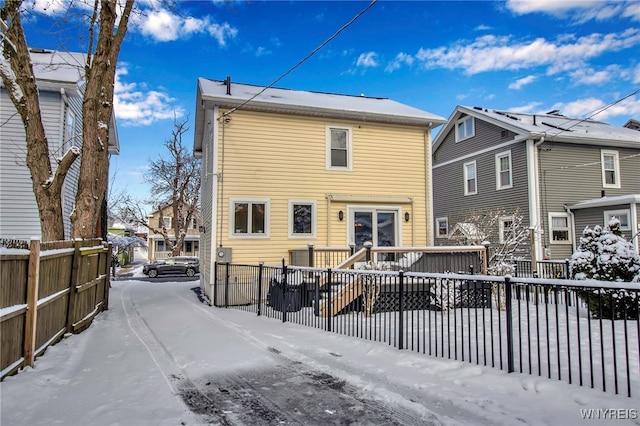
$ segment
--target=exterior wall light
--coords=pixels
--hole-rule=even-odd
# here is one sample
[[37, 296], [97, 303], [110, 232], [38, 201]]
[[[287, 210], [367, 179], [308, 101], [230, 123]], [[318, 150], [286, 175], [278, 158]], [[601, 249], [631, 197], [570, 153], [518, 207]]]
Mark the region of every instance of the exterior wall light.
[[410, 220], [410, 216], [409, 212], [405, 212], [404, 217], [405, 222], [408, 222]]
[[338, 217], [339, 221], [343, 221], [344, 217], [344, 213], [341, 209], [338, 213]]

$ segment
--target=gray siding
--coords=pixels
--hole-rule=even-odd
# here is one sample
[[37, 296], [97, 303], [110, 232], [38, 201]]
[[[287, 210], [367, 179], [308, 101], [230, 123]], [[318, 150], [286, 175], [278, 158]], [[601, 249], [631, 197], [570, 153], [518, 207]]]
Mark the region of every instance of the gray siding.
[[[572, 253], [572, 245], [550, 244], [549, 235], [548, 212], [565, 213], [564, 206], [590, 199], [599, 198], [604, 189], [606, 196], [615, 196], [636, 193], [640, 193], [640, 157], [635, 155], [640, 154], [640, 149], [636, 150], [615, 148], [619, 154], [621, 181], [621, 189], [603, 188], [601, 173], [601, 147], [573, 144], [567, 144], [551, 142], [546, 142], [539, 147], [539, 165], [541, 216], [544, 230], [543, 236], [543, 245], [548, 248], [552, 259], [560, 259], [570, 257]], [[577, 238], [581, 232], [581, 227], [576, 225]]]
[[490, 148], [496, 145], [512, 140], [515, 135], [513, 132], [506, 131], [499, 127], [481, 120], [475, 118], [475, 136], [456, 143], [455, 140], [455, 128], [452, 129], [433, 155], [433, 165], [454, 160], [470, 153]]
[[[26, 239], [41, 236], [40, 223], [37, 207], [33, 193], [30, 173], [26, 165], [26, 148], [24, 128], [22, 122], [4, 89], [0, 89], [0, 120], [2, 124], [0, 136], [0, 237]], [[40, 91], [40, 98], [41, 111], [46, 134], [50, 147], [51, 161], [54, 168], [56, 163], [56, 158], [61, 156], [61, 149], [63, 125], [62, 120], [64, 115], [62, 99], [60, 93]], [[70, 191], [77, 186], [77, 170], [67, 176]], [[81, 122], [81, 115], [77, 114], [76, 122]], [[70, 197], [66, 195], [65, 201]], [[68, 209], [66, 216], [70, 213]]]
[[[439, 167], [433, 169], [434, 218], [447, 217], [449, 222], [449, 232], [457, 222], [464, 222], [470, 211], [503, 209], [507, 212], [514, 212], [517, 208], [524, 217], [523, 226], [529, 227], [528, 183], [527, 178], [526, 151], [525, 142], [521, 142], [508, 147], [492, 150]], [[496, 190], [496, 178], [495, 155], [508, 150], [511, 152], [512, 166], [512, 176], [513, 188]], [[476, 160], [478, 187], [478, 194], [464, 196], [464, 177], [463, 164]], [[447, 239], [436, 239], [436, 245], [446, 245], [452, 243]], [[476, 127], [476, 136], [485, 141], [484, 135], [479, 135]], [[495, 230], [493, 239], [497, 239], [498, 229]], [[496, 135], [493, 128], [491, 134]], [[474, 154], [467, 151], [466, 154]]]
[[[605, 228], [606, 224], [604, 218], [604, 211], [623, 210], [630, 210], [629, 204], [625, 205], [622, 205], [581, 209], [573, 211], [575, 219], [576, 238], [578, 242], [583, 230], [587, 227], [592, 228], [598, 225]], [[627, 241], [631, 241], [633, 234], [632, 230], [623, 231], [621, 232]]]

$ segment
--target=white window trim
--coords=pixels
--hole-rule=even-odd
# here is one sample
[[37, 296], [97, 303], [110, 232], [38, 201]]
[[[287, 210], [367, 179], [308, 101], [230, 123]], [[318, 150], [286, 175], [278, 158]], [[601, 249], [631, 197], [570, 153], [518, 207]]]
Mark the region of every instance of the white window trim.
[[[470, 195], [474, 195], [478, 193], [478, 173], [477, 164], [475, 160], [474, 161], [468, 162], [463, 164], [464, 186], [464, 194], [465, 196]], [[472, 164], [474, 165], [475, 173], [475, 191], [473, 192], [469, 192], [468, 189], [468, 184], [467, 186], [468, 181], [467, 166], [471, 165]]]
[[[172, 217], [168, 216], [163, 216], [163, 227], [169, 230], [172, 229], [173, 221], [172, 222]], [[168, 224], [167, 226], [167, 222], [168, 220]]]
[[620, 210], [610, 210], [604, 211], [604, 226], [607, 226], [610, 219], [614, 216], [618, 218], [622, 215], [627, 215], [627, 226], [622, 226], [622, 222], [620, 229], [623, 231], [631, 231], [631, 213], [630, 209], [622, 209]]
[[[508, 189], [513, 187], [513, 172], [511, 150], [502, 152], [495, 155], [496, 180], [496, 190]], [[501, 180], [500, 159], [504, 157], [508, 157], [509, 163], [509, 185], [501, 185]]]
[[514, 227], [515, 220], [515, 216], [511, 215], [512, 216], [503, 216], [499, 218], [499, 243], [503, 244], [507, 242], [507, 239], [505, 239], [505, 228], [504, 224], [507, 220], [512, 222], [512, 226], [511, 228], [512, 232], [514, 232], [513, 225]]
[[[392, 212], [396, 214], [395, 228], [394, 230], [396, 239], [398, 244], [403, 241], [402, 228], [402, 224], [401, 215], [402, 211], [401, 207], [382, 205], [347, 205], [346, 207], [348, 216], [347, 221], [348, 230], [347, 235], [347, 240], [346, 244], [348, 245], [355, 241], [354, 224], [354, 216], [355, 212], [370, 212], [376, 215], [379, 213], [390, 213]], [[377, 236], [373, 238], [377, 240]]]
[[[612, 150], [601, 150], [601, 162], [602, 184], [603, 188], [621, 188], [621, 181], [619, 161], [619, 155], [618, 151]], [[605, 155], [614, 156], [614, 169], [616, 181], [615, 184], [606, 184], [605, 167], [605, 163], [604, 159]]]
[[[474, 117], [470, 116], [464, 116], [466, 117], [460, 119], [456, 121], [454, 128], [455, 134], [455, 139], [456, 143], [470, 138], [475, 136], [475, 122]], [[471, 119], [471, 134], [464, 137], [461, 137], [458, 132], [459, 124], [466, 121]]]
[[[438, 217], [440, 218], [436, 218], [436, 228], [435, 232], [436, 238], [444, 239], [448, 238], [449, 234], [448, 217]], [[440, 225], [440, 221], [445, 222], [447, 231], [445, 235], [440, 235], [439, 233]]]
[[[572, 228], [573, 226], [570, 215], [568, 213], [554, 212], [550, 212], [548, 215], [549, 242], [550, 244], [559, 245], [572, 245], [572, 233], [573, 235]], [[552, 217], [562, 217], [567, 218], [567, 222], [568, 240], [564, 241], [554, 241], [553, 236], [553, 232], [555, 228], [553, 228], [553, 224]]]
[[[330, 125], [332, 124], [326, 126], [325, 134], [326, 142], [326, 169], [334, 171], [352, 171], [353, 165], [352, 133], [352, 127], [344, 125]], [[347, 167], [332, 166], [331, 161], [331, 129], [344, 130], [347, 132]]]
[[[234, 197], [229, 199], [229, 239], [270, 239], [270, 199], [245, 197]], [[265, 232], [262, 234], [254, 234], [250, 233], [244, 234], [239, 234], [235, 233], [235, 203], [265, 204]]]
[[[316, 200], [290, 199], [288, 205], [288, 237], [291, 239], [315, 239], [317, 230], [317, 204]], [[312, 207], [312, 232], [308, 234], [298, 234], [293, 232], [294, 223], [293, 222], [293, 206], [297, 204], [310, 204]]]

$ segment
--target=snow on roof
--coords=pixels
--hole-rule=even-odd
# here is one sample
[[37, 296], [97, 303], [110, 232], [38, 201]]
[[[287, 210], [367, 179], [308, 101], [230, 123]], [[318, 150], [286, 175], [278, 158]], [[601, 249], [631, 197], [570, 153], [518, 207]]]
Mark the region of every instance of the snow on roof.
[[455, 225], [449, 235], [449, 239], [453, 239], [460, 235], [464, 236], [464, 237], [474, 241], [480, 241], [486, 238], [486, 236], [474, 223], [468, 222], [459, 222], [455, 224]]
[[84, 65], [86, 61], [86, 56], [80, 53], [52, 51], [41, 49], [31, 49], [30, 52], [34, 73], [40, 89], [51, 89], [58, 90], [62, 87], [68, 86], [71, 89], [77, 90], [78, 86], [82, 85], [84, 81]]
[[[385, 98], [326, 93], [277, 88], [269, 88], [252, 100], [247, 106], [256, 105], [263, 107], [272, 106], [272, 108], [322, 110], [336, 115], [342, 112], [351, 112], [381, 116], [418, 119], [422, 125], [428, 125], [430, 121], [433, 126], [447, 122], [443, 117]], [[231, 95], [227, 95], [227, 87], [224, 81], [211, 80], [200, 78], [199, 81], [201, 94], [204, 100], [210, 100], [221, 106], [238, 106], [262, 91], [265, 87], [245, 84], [231, 83], [230, 89]]]
[[555, 111], [539, 114], [504, 111], [478, 107], [458, 106], [451, 115], [447, 125], [434, 140], [434, 148], [440, 145], [457, 120], [464, 114], [469, 115], [514, 132], [521, 138], [529, 138], [538, 139], [542, 137], [549, 141], [640, 148], [640, 132], [621, 126], [614, 125], [589, 119], [567, 117]]
[[572, 210], [597, 207], [610, 206], [630, 204], [640, 204], [640, 194], [628, 194], [620, 196], [608, 197], [607, 196], [588, 200], [584, 200], [567, 207]]

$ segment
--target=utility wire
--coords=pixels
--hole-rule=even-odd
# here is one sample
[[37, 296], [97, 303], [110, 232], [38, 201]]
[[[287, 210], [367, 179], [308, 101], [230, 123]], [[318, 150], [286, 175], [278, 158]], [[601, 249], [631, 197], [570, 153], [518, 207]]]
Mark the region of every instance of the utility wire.
[[[551, 135], [550, 139], [561, 134], [582, 123], [605, 111], [610, 108], [623, 101], [639, 93], [640, 93], [640, 89], [636, 89], [635, 91], [601, 108], [595, 110], [588, 116], [582, 119], [570, 126], [565, 129], [563, 129], [557, 133]], [[560, 124], [562, 125], [570, 122], [570, 119], [564, 123]]]
[[342, 32], [350, 26], [373, 6], [378, 0], [372, 0], [369, 5], [356, 15], [348, 22], [341, 27], [336, 32], [323, 42], [291, 68], [277, 78], [267, 86], [238, 106], [222, 114], [223, 117], [229, 115], [239, 109], [240, 109], [270, 88], [272, 87], [297, 68], [309, 59], [320, 50], [334, 39]]

